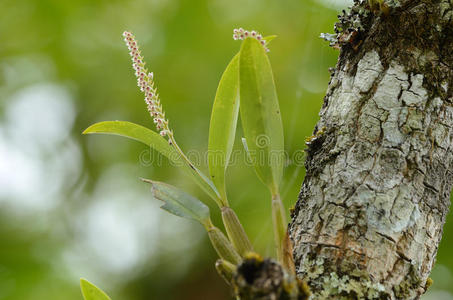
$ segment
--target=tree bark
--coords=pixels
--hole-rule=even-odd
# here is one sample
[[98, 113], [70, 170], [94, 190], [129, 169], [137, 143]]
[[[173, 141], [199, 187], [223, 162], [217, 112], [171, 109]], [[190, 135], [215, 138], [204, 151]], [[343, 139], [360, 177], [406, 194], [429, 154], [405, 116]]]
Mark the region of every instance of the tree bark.
[[337, 65], [333, 70], [328, 89], [313, 136], [307, 144], [306, 174], [290, 225], [290, 233], [294, 246], [294, 256], [299, 276], [307, 282], [313, 292], [313, 299], [417, 299], [424, 293], [442, 234], [442, 230], [449, 207], [453, 176], [453, 6], [451, 0], [386, 0], [379, 10], [370, 9], [369, 4], [357, 1], [350, 12], [344, 12], [336, 26], [338, 45], [341, 49]]

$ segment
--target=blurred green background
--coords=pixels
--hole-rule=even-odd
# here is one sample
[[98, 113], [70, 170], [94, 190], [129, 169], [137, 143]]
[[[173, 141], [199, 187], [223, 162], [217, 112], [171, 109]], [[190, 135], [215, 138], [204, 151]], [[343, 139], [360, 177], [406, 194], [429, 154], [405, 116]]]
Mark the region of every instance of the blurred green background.
[[[274, 70], [284, 123], [286, 148], [290, 156], [303, 149], [305, 137], [311, 135], [329, 78], [328, 68], [335, 65], [338, 53], [317, 37], [322, 32], [331, 32], [339, 10], [347, 6], [347, 1], [339, 0], [314, 1], [222, 0], [136, 0], [129, 1], [46, 0], [0, 0], [0, 300], [81, 299], [78, 284], [79, 277], [85, 277], [103, 288], [115, 299], [230, 299], [228, 290], [214, 270], [215, 255], [201, 226], [170, 215], [160, 209], [139, 177], [161, 180], [184, 188], [210, 204], [216, 224], [220, 225], [218, 212], [206, 196], [166, 160], [156, 161], [156, 155], [138, 143], [113, 136], [82, 136], [81, 132], [92, 123], [103, 120], [128, 120], [153, 128], [134, 77], [128, 54], [121, 35], [125, 29], [134, 32], [140, 43], [149, 68], [154, 72], [165, 110], [181, 147], [195, 155], [206, 151], [211, 105], [221, 73], [241, 44], [232, 40], [232, 28], [257, 29], [265, 35], [277, 34], [279, 38], [272, 42], [270, 56]], [[265, 255], [273, 255], [269, 195], [250, 168], [240, 158], [228, 171], [229, 197], [257, 249]], [[449, 252], [453, 246], [453, 220], [448, 220], [434, 273], [434, 287], [423, 299], [453, 299], [453, 259]], [[304, 174], [303, 168], [300, 161], [288, 161], [282, 195], [287, 207], [294, 205]], [[236, 148], [241, 150], [238, 132]], [[202, 159], [199, 167], [205, 169]]]

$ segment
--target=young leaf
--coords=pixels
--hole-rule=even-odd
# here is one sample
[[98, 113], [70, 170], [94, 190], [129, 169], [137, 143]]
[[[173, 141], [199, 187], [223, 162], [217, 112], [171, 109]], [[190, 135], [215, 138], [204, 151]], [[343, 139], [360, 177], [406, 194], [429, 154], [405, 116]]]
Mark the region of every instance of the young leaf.
[[177, 216], [198, 221], [203, 225], [209, 224], [210, 216], [209, 207], [196, 198], [181, 190], [175, 187], [165, 183], [146, 179], [142, 179], [143, 181], [151, 184], [151, 190], [153, 197], [165, 203], [161, 207], [161, 208]]
[[100, 289], [93, 284], [88, 281], [84, 279], [80, 279], [80, 285], [83, 296], [85, 300], [110, 300], [112, 299]]
[[123, 121], [106, 121], [94, 124], [87, 128], [83, 133], [88, 134], [98, 133], [118, 135], [136, 140], [156, 150], [166, 157], [175, 165], [183, 168], [183, 170], [190, 174], [196, 183], [213, 199], [218, 203], [220, 203], [220, 197], [213, 183], [199, 170], [194, 165], [190, 164], [183, 158], [181, 156], [175, 148], [169, 145], [168, 141], [155, 132], [147, 128], [134, 123]]
[[244, 132], [255, 169], [259, 177], [270, 189], [273, 194], [277, 194], [280, 181], [283, 173], [284, 153], [283, 129], [277, 95], [275, 87], [271, 65], [263, 47], [256, 39], [246, 38], [242, 45], [240, 53], [240, 96], [241, 100], [240, 107], [241, 118]]
[[211, 116], [209, 135], [208, 156], [209, 171], [212, 180], [219, 192], [222, 198], [226, 201], [225, 175], [226, 168], [232, 151], [236, 129], [239, 110], [239, 53], [231, 61], [222, 75], [216, 94]]

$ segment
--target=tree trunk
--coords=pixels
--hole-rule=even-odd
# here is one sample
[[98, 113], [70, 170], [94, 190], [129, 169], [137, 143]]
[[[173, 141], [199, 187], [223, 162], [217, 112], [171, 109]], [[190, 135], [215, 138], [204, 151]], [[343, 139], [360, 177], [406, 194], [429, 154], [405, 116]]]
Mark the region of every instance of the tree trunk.
[[305, 279], [312, 291], [314, 299], [417, 299], [424, 293], [442, 234], [442, 230], [449, 207], [453, 176], [453, 7], [452, 0], [386, 0], [380, 8], [370, 9], [368, 3], [361, 3], [357, 0], [350, 12], [344, 12], [336, 26], [340, 56], [331, 78], [313, 137], [307, 143], [306, 175], [292, 218], [290, 232], [294, 247], [294, 256], [299, 276]]

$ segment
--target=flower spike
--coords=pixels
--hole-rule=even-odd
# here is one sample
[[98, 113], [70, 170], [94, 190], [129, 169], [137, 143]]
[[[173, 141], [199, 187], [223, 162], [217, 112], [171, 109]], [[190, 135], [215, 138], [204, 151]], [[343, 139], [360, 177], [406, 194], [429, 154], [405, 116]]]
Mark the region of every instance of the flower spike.
[[250, 31], [242, 29], [244, 28], [240, 28], [238, 29], [234, 29], [233, 32], [233, 39], [236, 40], [243, 40], [249, 37], [252, 38], [253, 38], [259, 41], [267, 53], [268, 52], [270, 51], [268, 47], [267, 49], [267, 44], [266, 40], [264, 40], [262, 35], [255, 31]]
[[154, 86], [154, 76], [153, 72], [148, 72], [147, 68], [135, 37], [132, 33], [125, 31], [123, 34], [124, 40], [129, 49], [133, 67], [135, 71], [135, 75], [137, 78], [137, 85], [144, 94], [148, 110], [156, 125], [157, 130], [159, 130], [161, 135], [172, 137], [173, 133], [168, 126], [168, 121], [165, 117], [157, 90]]
[[222, 201], [219, 196], [217, 190], [213, 188], [212, 184], [206, 176], [201, 173], [184, 153], [177, 143], [175, 139], [173, 131], [169, 127], [169, 123], [162, 108], [159, 95], [154, 85], [154, 74], [147, 70], [143, 56], [142, 56], [137, 42], [133, 34], [127, 31], [123, 33], [124, 40], [128, 47], [136, 77], [138, 86], [145, 96], [144, 98], [147, 105], [147, 108], [154, 123], [161, 136], [167, 138], [169, 145], [173, 147], [179, 155], [187, 164], [190, 168], [190, 172], [194, 173], [197, 182], [219, 205], [223, 205]]

